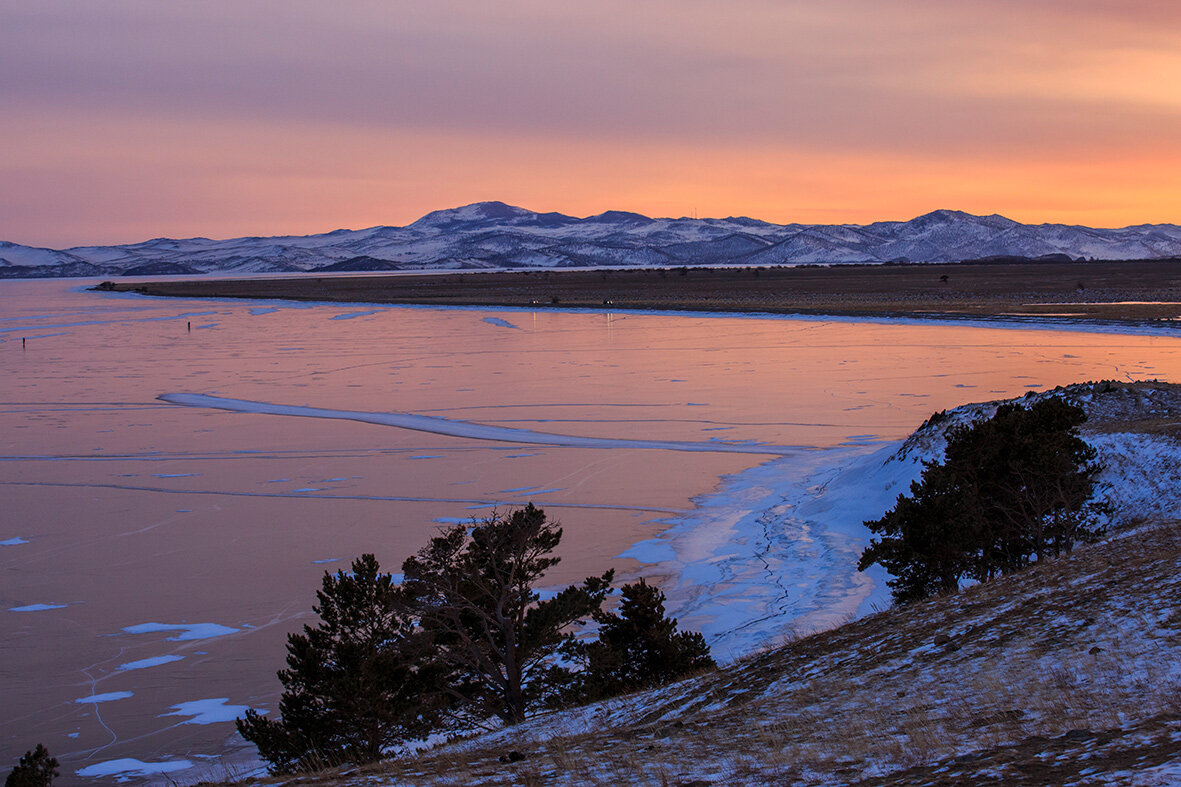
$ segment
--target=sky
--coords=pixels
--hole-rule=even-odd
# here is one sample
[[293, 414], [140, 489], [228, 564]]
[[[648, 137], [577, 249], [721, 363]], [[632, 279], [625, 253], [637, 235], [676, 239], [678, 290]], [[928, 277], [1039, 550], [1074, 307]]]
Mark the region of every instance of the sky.
[[582, 216], [623, 209], [653, 216], [749, 216], [775, 222], [863, 223], [910, 218], [942, 207], [1021, 220], [1111, 226], [1181, 221], [1181, 2], [1128, 0], [713, 0], [422, 0], [0, 0], [0, 240], [54, 248], [170, 237], [300, 234], [410, 222], [429, 211], [486, 200]]

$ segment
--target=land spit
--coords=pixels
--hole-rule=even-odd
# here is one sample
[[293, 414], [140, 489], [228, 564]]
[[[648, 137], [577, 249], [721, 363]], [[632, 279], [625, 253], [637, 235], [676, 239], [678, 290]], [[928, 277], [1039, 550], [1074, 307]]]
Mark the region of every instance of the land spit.
[[970, 318], [1027, 318], [1117, 322], [1137, 322], [1181, 319], [1181, 259], [1069, 262], [1046, 261], [808, 266], [757, 268], [684, 267], [668, 269], [540, 270], [325, 276], [308, 273], [276, 278], [202, 279], [104, 282], [99, 289], [164, 296], [250, 298], [427, 305], [666, 310], [866, 316], [907, 316]]

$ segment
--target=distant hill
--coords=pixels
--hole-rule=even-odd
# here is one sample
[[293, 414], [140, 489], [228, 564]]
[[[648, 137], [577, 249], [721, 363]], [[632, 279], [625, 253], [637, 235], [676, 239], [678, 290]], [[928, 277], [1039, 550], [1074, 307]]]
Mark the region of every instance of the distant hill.
[[1105, 229], [1057, 224], [1025, 225], [998, 215], [982, 216], [942, 209], [904, 222], [877, 222], [866, 225], [779, 225], [742, 217], [720, 219], [654, 218], [616, 210], [585, 218], [535, 212], [497, 202], [484, 202], [430, 213], [405, 227], [382, 226], [304, 236], [252, 237], [223, 240], [159, 238], [129, 245], [77, 247], [63, 250], [36, 248], [0, 241], [0, 278], [172, 274], [424, 270], [713, 265], [770, 265], [958, 261], [987, 258], [1017, 259], [1056, 256], [1117, 260], [1181, 256], [1181, 226], [1167, 224]]

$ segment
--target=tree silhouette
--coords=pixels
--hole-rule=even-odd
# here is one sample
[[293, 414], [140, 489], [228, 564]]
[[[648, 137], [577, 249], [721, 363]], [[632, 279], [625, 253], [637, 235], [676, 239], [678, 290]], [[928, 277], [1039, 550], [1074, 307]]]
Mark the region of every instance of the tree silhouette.
[[586, 668], [582, 676], [583, 699], [593, 699], [665, 683], [697, 671], [715, 666], [703, 636], [696, 632], [678, 632], [676, 619], [665, 616], [665, 594], [641, 578], [637, 583], [624, 585], [618, 614], [599, 611], [593, 617], [599, 624], [598, 639], [580, 647]]
[[20, 759], [18, 763], [9, 774], [5, 782], [5, 787], [48, 787], [59, 774], [57, 759], [50, 756], [48, 751], [42, 744], [38, 743], [34, 750], [26, 752]]
[[279, 707], [280, 719], [269, 719], [252, 710], [236, 723], [241, 736], [257, 745], [262, 756], [276, 772], [313, 769], [343, 762], [367, 762], [380, 759], [386, 749], [404, 740], [426, 735], [437, 703], [437, 687], [442, 675], [427, 657], [430, 648], [424, 634], [414, 628], [414, 619], [391, 575], [381, 573], [377, 559], [368, 553], [353, 562], [350, 573], [325, 574], [313, 609], [320, 617], [320, 624], [288, 637], [287, 669], [277, 673], [284, 687]]
[[559, 651], [575, 639], [570, 629], [597, 611], [610, 588], [614, 571], [586, 579], [582, 586], [569, 586], [550, 599], [541, 600], [534, 586], [545, 571], [560, 562], [552, 553], [561, 541], [562, 530], [531, 504], [504, 517], [495, 513], [470, 529], [462, 524], [449, 529], [403, 563], [404, 586], [417, 611], [422, 628], [430, 637], [435, 656], [450, 672], [451, 681], [444, 689], [454, 704], [455, 714], [468, 722], [495, 716], [507, 724], [517, 724], [572, 678], [570, 669], [555, 659]]

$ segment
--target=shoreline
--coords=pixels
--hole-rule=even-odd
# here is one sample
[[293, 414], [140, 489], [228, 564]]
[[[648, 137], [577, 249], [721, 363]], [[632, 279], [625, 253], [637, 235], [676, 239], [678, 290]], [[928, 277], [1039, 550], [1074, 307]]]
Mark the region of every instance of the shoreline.
[[600, 309], [605, 306], [620, 310], [878, 318], [1038, 320], [1068, 324], [1089, 323], [1128, 326], [1181, 321], [1181, 260], [1116, 262], [942, 263], [938, 264], [809, 266], [772, 268], [711, 268], [495, 271], [378, 275], [297, 275], [288, 277], [105, 281], [94, 290], [168, 297], [256, 299], [401, 305], [566, 309]]

